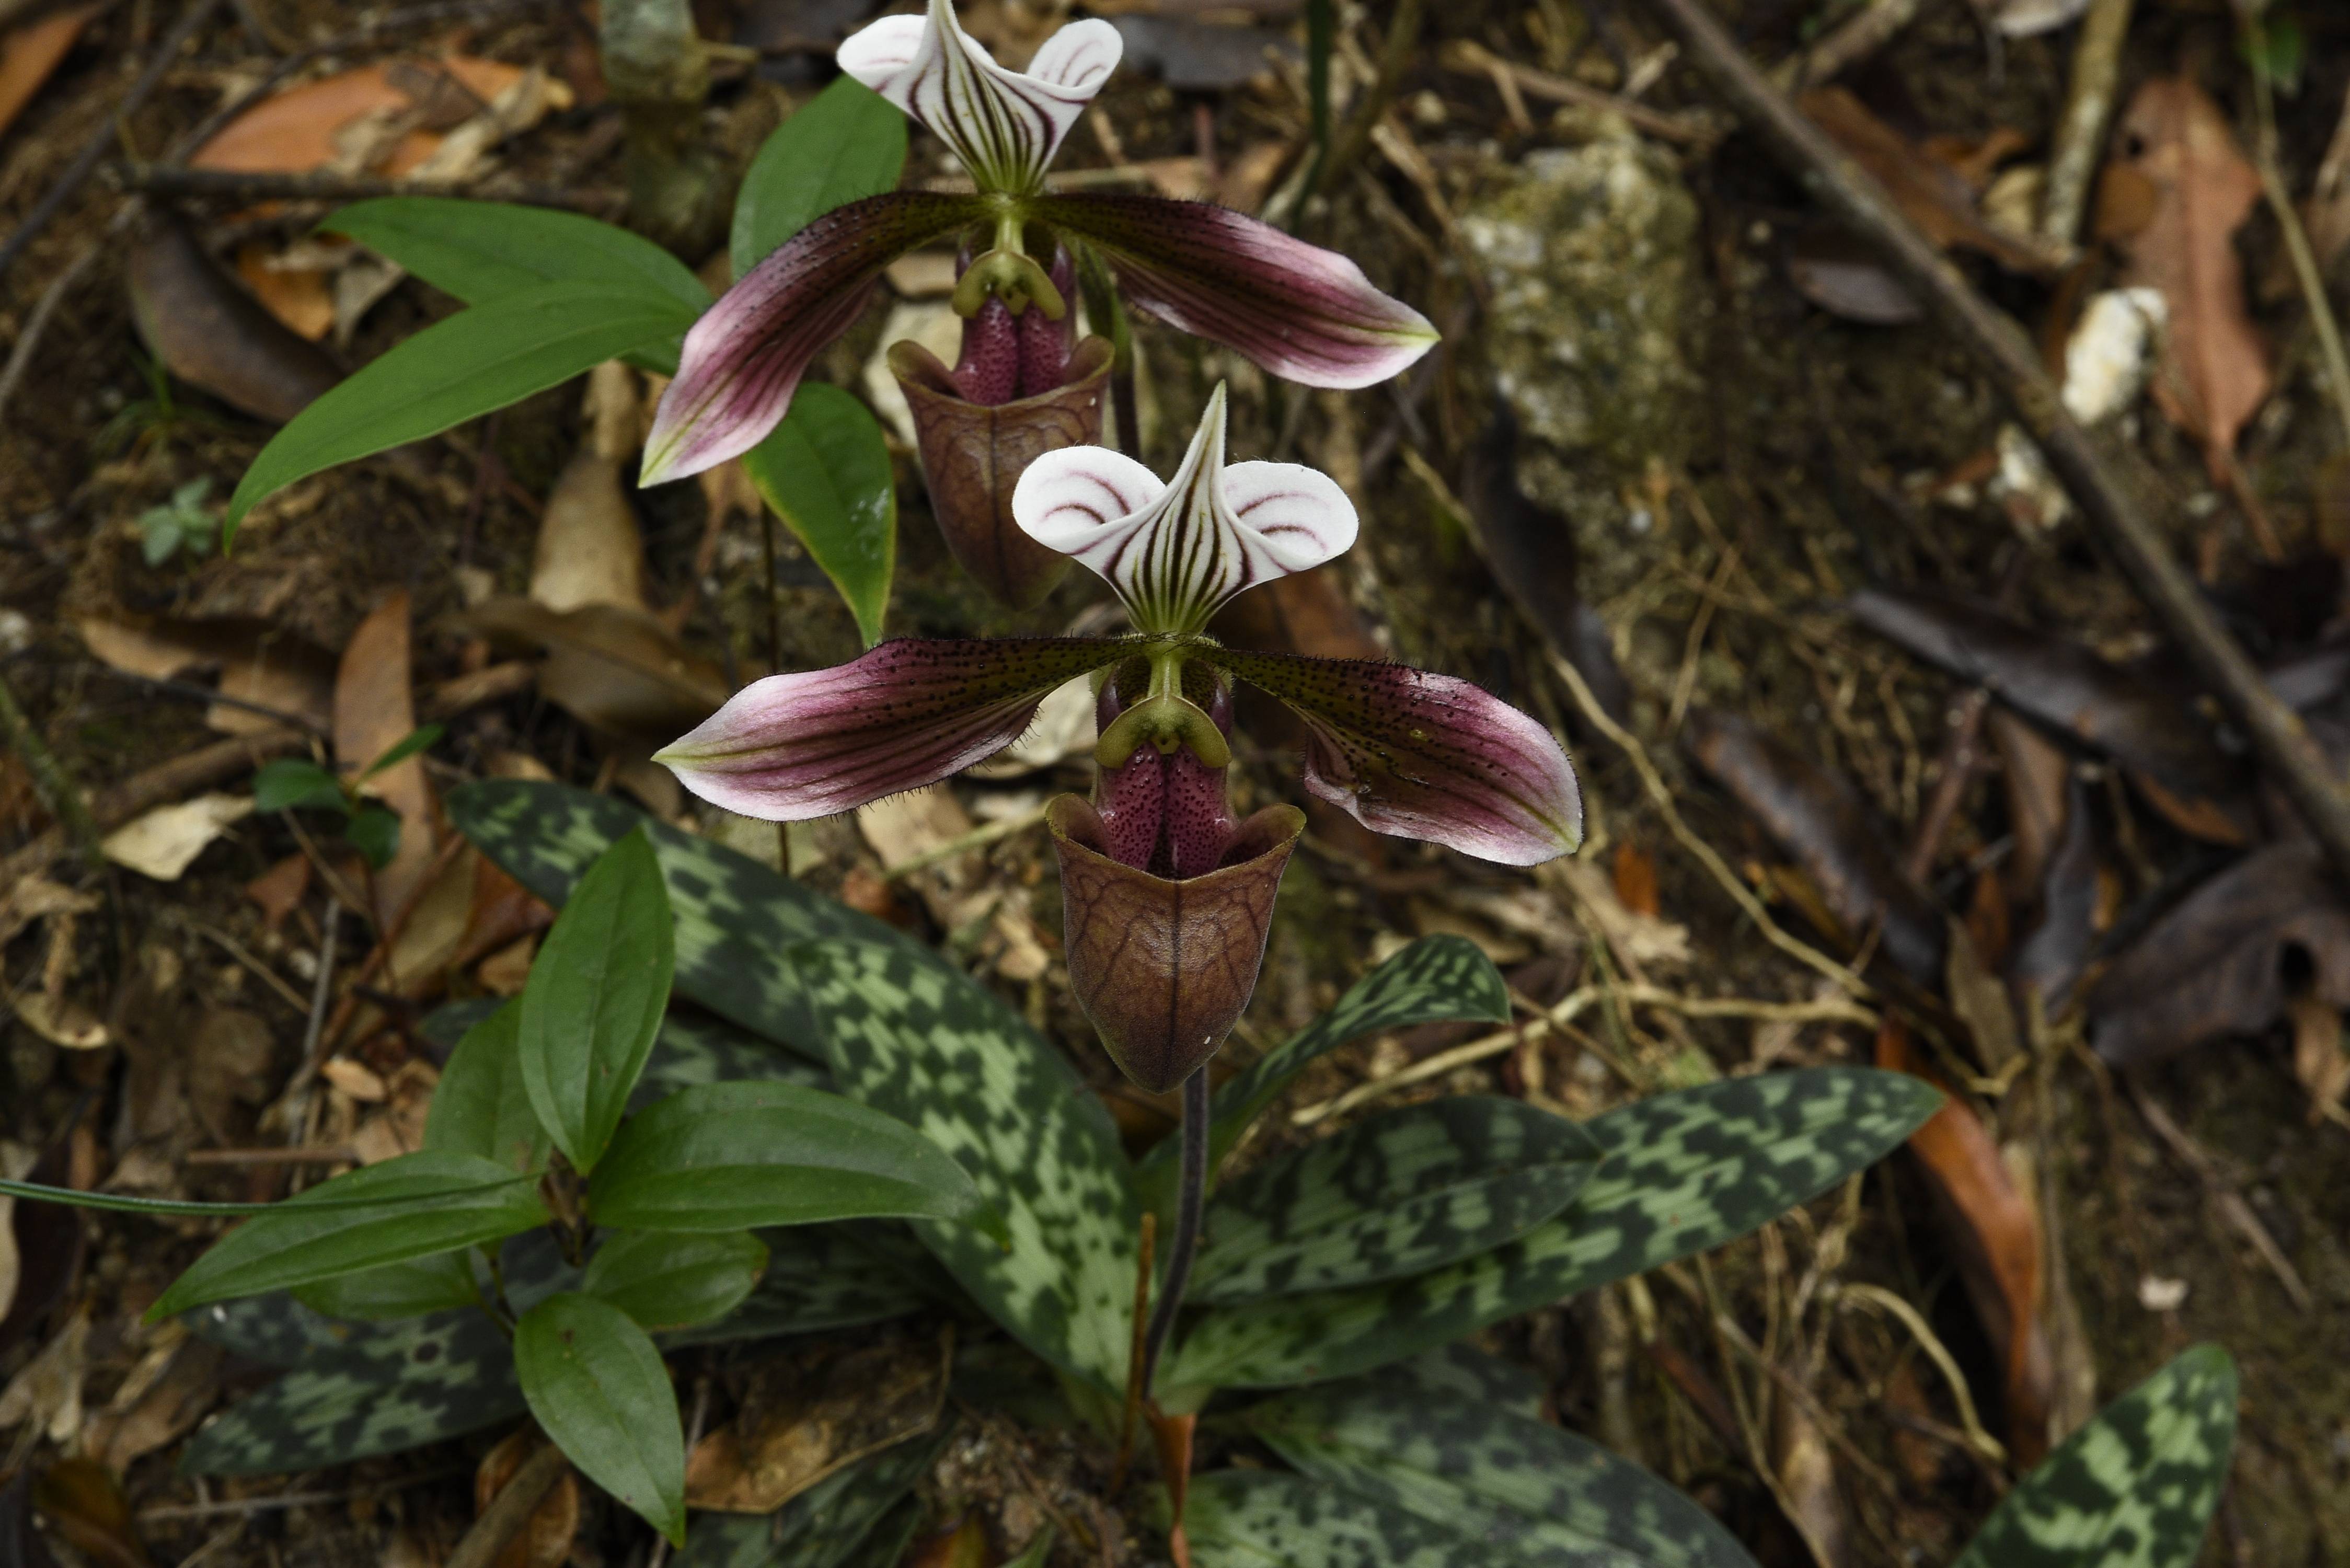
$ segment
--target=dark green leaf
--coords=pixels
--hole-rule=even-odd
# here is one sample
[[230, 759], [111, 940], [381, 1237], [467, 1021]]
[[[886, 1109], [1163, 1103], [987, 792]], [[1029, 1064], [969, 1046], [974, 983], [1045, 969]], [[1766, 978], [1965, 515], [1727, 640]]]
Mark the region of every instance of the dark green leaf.
[[[899, 1506], [917, 1482], [931, 1470], [951, 1437], [951, 1421], [931, 1436], [899, 1444], [833, 1473], [771, 1515], [732, 1515], [704, 1512], [697, 1517], [679, 1568], [838, 1568], [859, 1560], [859, 1550], [902, 1521], [910, 1527], [920, 1520], [920, 1511]], [[898, 1552], [880, 1559], [893, 1568], [902, 1555], [902, 1538]]]
[[291, 1287], [377, 1266], [501, 1239], [549, 1220], [533, 1182], [474, 1157], [424, 1150], [352, 1171], [270, 1208], [225, 1235], [182, 1275], [147, 1314], [151, 1322], [212, 1301]]
[[1277, 1386], [1361, 1372], [1465, 1335], [1486, 1324], [1734, 1239], [1876, 1161], [1939, 1107], [1940, 1096], [1916, 1077], [1869, 1069], [1822, 1068], [1729, 1080], [1654, 1096], [1594, 1118], [1586, 1127], [1609, 1155], [1567, 1210], [1531, 1233], [1490, 1253], [1390, 1284], [1274, 1300], [1203, 1314], [1160, 1376], [1160, 1386]]
[[581, 1291], [619, 1308], [649, 1331], [681, 1329], [723, 1318], [749, 1297], [767, 1262], [767, 1249], [754, 1235], [741, 1231], [693, 1235], [625, 1231], [608, 1237], [588, 1262]]
[[643, 826], [659, 853], [674, 919], [678, 992], [763, 1037], [820, 1062], [822, 1054], [793, 971], [775, 957], [795, 942], [814, 938], [845, 938], [889, 944], [943, 973], [956, 972], [932, 950], [881, 922], [854, 912], [743, 855], [649, 818], [616, 799], [549, 783], [482, 780], [450, 792], [445, 807], [458, 829], [534, 894], [560, 908], [578, 878], [613, 840]]
[[1190, 1483], [1184, 1522], [1194, 1568], [1511, 1568], [1506, 1563], [1479, 1552], [1479, 1543], [1451, 1530], [1300, 1476], [1232, 1469], [1195, 1477]]
[[1648, 1471], [1570, 1433], [1472, 1397], [1397, 1386], [1384, 1376], [1308, 1389], [1254, 1407], [1242, 1417], [1251, 1431], [1299, 1469], [1332, 1487], [1459, 1532], [1483, 1546], [1491, 1563], [1536, 1568], [1754, 1568], [1752, 1558], [1708, 1512]]
[[769, 1251], [766, 1268], [750, 1296], [724, 1317], [694, 1328], [663, 1335], [664, 1345], [713, 1344], [862, 1325], [904, 1316], [934, 1304], [934, 1298], [908, 1273], [875, 1253], [867, 1243], [878, 1234], [872, 1226], [813, 1225], [765, 1231], [761, 1237]]
[[553, 283], [478, 306], [411, 336], [311, 402], [269, 441], [242, 479], [223, 520], [226, 538], [253, 505], [285, 486], [325, 469], [428, 437], [554, 386], [628, 350], [673, 336], [691, 324], [694, 311], [671, 301], [593, 284]]
[[1012, 1232], [1008, 1251], [964, 1226], [917, 1223], [917, 1233], [984, 1309], [1039, 1356], [1106, 1391], [1122, 1388], [1128, 1361], [1139, 1212], [1129, 1172], [1107, 1112], [1061, 1056], [993, 995], [964, 977], [889, 946], [834, 940], [801, 945], [791, 951], [841, 1090], [879, 1110], [913, 1122], [967, 1172]]
[[432, 723], [418, 727], [390, 747], [367, 766], [356, 782], [363, 783], [434, 744], [445, 732], [442, 725]]
[[521, 1387], [536, 1420], [582, 1473], [681, 1546], [685, 1540], [684, 1440], [676, 1402], [660, 1354], [643, 1330], [619, 1308], [582, 1294], [555, 1294], [523, 1314], [515, 1327], [514, 1352]]
[[255, 809], [265, 812], [305, 808], [325, 809], [347, 814], [351, 807], [334, 773], [310, 761], [288, 758], [265, 763], [254, 775]]
[[363, 805], [343, 826], [342, 836], [358, 850], [374, 870], [382, 870], [396, 857], [401, 832], [401, 819], [392, 811], [376, 804]]
[[1505, 1243], [1560, 1212], [1584, 1186], [1601, 1158], [1600, 1147], [1580, 1126], [1519, 1102], [1492, 1096], [1460, 1096], [1389, 1112], [1253, 1169], [1221, 1190], [1207, 1210], [1205, 1239], [1188, 1296], [1201, 1304], [1224, 1303], [1391, 1280], [1433, 1269]]
[[782, 423], [742, 460], [754, 485], [832, 581], [855, 617], [867, 647], [879, 642], [894, 565], [896, 540], [896, 483], [885, 437], [875, 416], [852, 393], [823, 382], [805, 382], [799, 388]]
[[1440, 1346], [1380, 1369], [1379, 1379], [1394, 1387], [1419, 1390], [1433, 1395], [1464, 1397], [1534, 1420], [1542, 1417], [1545, 1391], [1542, 1378], [1528, 1369], [1461, 1342]]
[[735, 276], [740, 277], [817, 216], [847, 203], [897, 189], [908, 140], [904, 113], [861, 84], [844, 75], [789, 117], [763, 144], [745, 175], [734, 209], [730, 250]]
[[530, 971], [521, 1000], [517, 1044], [522, 1082], [538, 1119], [577, 1168], [591, 1173], [619, 1125], [660, 1026], [673, 970], [672, 927], [658, 858], [642, 832], [623, 836], [595, 863], [548, 932]]
[[398, 1320], [473, 1304], [481, 1299], [473, 1267], [471, 1250], [445, 1252], [344, 1274], [295, 1287], [293, 1293], [306, 1305], [328, 1316], [364, 1321]]
[[[1211, 1171], [1252, 1123], [1308, 1064], [1331, 1050], [1365, 1035], [1435, 1021], [1471, 1020], [1505, 1023], [1509, 1016], [1508, 986], [1488, 958], [1467, 940], [1451, 934], [1423, 938], [1397, 952], [1352, 986], [1329, 1011], [1224, 1084], [1214, 1097], [1211, 1125]], [[1169, 1138], [1153, 1149], [1142, 1163], [1143, 1189], [1155, 1208], [1162, 1208], [1172, 1192], [1177, 1140]]]
[[2204, 1344], [2189, 1349], [2098, 1414], [2044, 1459], [2000, 1505], [1953, 1568], [2192, 1568], [2230, 1465], [2237, 1415], [2238, 1374], [2224, 1348]]
[[980, 1191], [956, 1163], [905, 1123], [838, 1096], [775, 1084], [735, 1083], [685, 1088], [629, 1118], [590, 1188], [589, 1212], [598, 1224], [619, 1228], [704, 1233], [852, 1218], [924, 1216], [949, 1220], [972, 1220], [981, 1209]]
[[422, 1147], [475, 1156], [520, 1173], [543, 1168], [549, 1147], [548, 1135], [532, 1106], [523, 1080], [518, 1042], [522, 1010], [519, 1002], [508, 1002], [468, 1030], [452, 1053], [432, 1097]]

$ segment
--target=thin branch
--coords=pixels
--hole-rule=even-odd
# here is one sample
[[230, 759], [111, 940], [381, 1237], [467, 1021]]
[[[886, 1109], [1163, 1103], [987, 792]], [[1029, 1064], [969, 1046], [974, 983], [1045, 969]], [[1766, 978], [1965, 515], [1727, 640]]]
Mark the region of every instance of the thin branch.
[[444, 1568], [490, 1568], [564, 1475], [569, 1462], [560, 1448], [549, 1441], [525, 1461], [476, 1520], [446, 1562]]
[[25, 321], [4, 369], [0, 369], [0, 413], [5, 411], [29, 369], [33, 355], [64, 298], [107, 247], [95, 242], [49, 284]]
[[2040, 223], [2040, 237], [2060, 252], [2069, 254], [2075, 247], [2116, 101], [2121, 53], [2129, 27], [2135, 0], [2093, 0], [2075, 40], [2067, 99], [2056, 130], [2049, 165]]
[[2350, 800], [2298, 716], [2274, 694], [2171, 552], [2167, 536], [2140, 504], [2146, 485], [2129, 483], [2066, 409], [2034, 346], [2012, 319], [1994, 308], [1898, 210], [1881, 188], [1768, 83], [1699, 0], [1652, 0], [1690, 47], [1691, 57], [1739, 113], [1824, 205], [1876, 250], [1888, 267], [1971, 353], [2046, 457], [2092, 532], [2250, 741], [2262, 762], [2295, 805], [2337, 873], [2350, 878]]
[[494, 199], [530, 205], [594, 213], [611, 213], [625, 200], [618, 191], [507, 183], [500, 180], [451, 182], [319, 172], [297, 173], [195, 168], [173, 164], [133, 162], [119, 166], [110, 176], [122, 189], [151, 195], [211, 198], [244, 202], [272, 200], [341, 202], [390, 196], [433, 196]]

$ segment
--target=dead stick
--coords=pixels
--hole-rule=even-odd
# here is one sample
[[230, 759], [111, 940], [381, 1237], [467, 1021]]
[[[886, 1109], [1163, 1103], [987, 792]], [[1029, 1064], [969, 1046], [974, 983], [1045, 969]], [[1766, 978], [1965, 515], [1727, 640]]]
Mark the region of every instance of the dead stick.
[[290, 173], [192, 168], [160, 163], [127, 163], [113, 170], [111, 177], [122, 189], [145, 194], [181, 197], [206, 197], [243, 202], [273, 200], [340, 202], [394, 196], [491, 197], [528, 205], [599, 213], [610, 210], [619, 201], [619, 192], [591, 189], [565, 189], [529, 184], [505, 186], [496, 182], [432, 181], [320, 173]]
[[2214, 613], [2122, 477], [2064, 407], [2033, 346], [2014, 323], [1982, 298], [1954, 266], [1898, 213], [1882, 189], [1765, 80], [1698, 0], [1651, 0], [1690, 47], [1692, 57], [1742, 117], [1834, 214], [1867, 242], [1893, 271], [1973, 353], [2064, 483], [2094, 535], [2109, 551], [2163, 628], [2178, 641], [2296, 805], [2338, 874], [2350, 878], [2350, 801], [2295, 713], [2275, 695]]
[[2041, 237], [2061, 252], [2069, 253], [2075, 247], [2115, 104], [2122, 48], [2128, 32], [2134, 0], [2093, 0], [2074, 44], [2067, 100], [2057, 129], [2049, 164], [2040, 226]]
[[560, 1448], [549, 1441], [525, 1462], [476, 1520], [444, 1564], [444, 1568], [489, 1568], [559, 1480], [568, 1462]]

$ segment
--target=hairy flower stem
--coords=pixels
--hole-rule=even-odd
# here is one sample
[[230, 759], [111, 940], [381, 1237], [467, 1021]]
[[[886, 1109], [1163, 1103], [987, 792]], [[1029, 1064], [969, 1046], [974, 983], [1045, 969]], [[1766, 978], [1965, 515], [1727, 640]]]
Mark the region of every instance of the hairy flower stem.
[[1142, 1389], [1148, 1396], [1159, 1356], [1183, 1298], [1199, 1241], [1209, 1160], [1211, 1092], [1204, 1063], [1183, 1083], [1180, 1163], [1174, 1237], [1169, 1251], [1166, 1281], [1151, 1314], [1143, 1359]]

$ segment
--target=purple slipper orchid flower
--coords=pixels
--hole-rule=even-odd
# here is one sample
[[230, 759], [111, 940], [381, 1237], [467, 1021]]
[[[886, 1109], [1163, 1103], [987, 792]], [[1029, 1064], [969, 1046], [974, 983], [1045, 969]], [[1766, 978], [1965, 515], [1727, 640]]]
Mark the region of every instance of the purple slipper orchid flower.
[[1122, 46], [1118, 32], [1104, 20], [1077, 21], [1047, 38], [1024, 73], [1006, 70], [961, 28], [949, 0], [930, 0], [925, 15], [885, 16], [846, 41], [837, 56], [843, 69], [942, 138], [977, 186], [970, 195], [900, 191], [850, 203], [819, 217], [746, 274], [686, 335], [680, 372], [662, 397], [647, 442], [641, 483], [683, 478], [751, 449], [783, 419], [806, 366], [858, 316], [887, 264], [915, 248], [960, 234], [978, 254], [958, 281], [954, 306], [969, 321], [993, 302], [1015, 318], [1034, 309], [1058, 323], [1070, 304], [1050, 272], [1060, 247], [1097, 254], [1132, 305], [1183, 330], [1232, 347], [1275, 374], [1316, 388], [1359, 388], [1390, 377], [1418, 358], [1438, 336], [1423, 316], [1374, 288], [1354, 262], [1220, 206], [1132, 194], [1047, 194], [1044, 172], [1070, 130], [1117, 67]]
[[1331, 560], [1355, 543], [1356, 511], [1333, 480], [1300, 464], [1225, 462], [1225, 391], [1219, 386], [1178, 472], [1166, 483], [1134, 460], [1100, 447], [1069, 447], [1040, 456], [1022, 474], [1012, 503], [1018, 526], [1036, 543], [1074, 558], [1107, 579], [1137, 629], [1124, 638], [892, 640], [838, 668], [759, 680], [658, 756], [701, 799], [771, 821], [816, 817], [940, 780], [1011, 743], [1029, 725], [1044, 696], [1072, 677], [1096, 675], [1100, 729], [1095, 797], [1059, 796], [1047, 809], [1065, 893], [1066, 953], [1075, 992], [1121, 1069], [1154, 1093], [1182, 1084], [1219, 1047], [1248, 1002], [1261, 966], [1276, 886], [1305, 819], [1294, 805], [1274, 805], [1235, 823], [1227, 793], [1233, 680], [1268, 691], [1299, 714], [1310, 736], [1303, 784], [1376, 831], [1429, 840], [1503, 865], [1534, 865], [1575, 849], [1583, 831], [1579, 788], [1565, 753], [1547, 729], [1470, 682], [1399, 665], [1228, 649], [1202, 631], [1218, 607], [1253, 586]]

